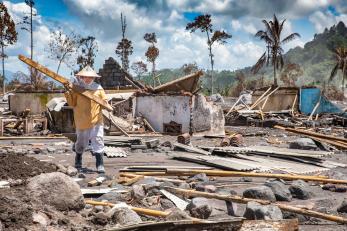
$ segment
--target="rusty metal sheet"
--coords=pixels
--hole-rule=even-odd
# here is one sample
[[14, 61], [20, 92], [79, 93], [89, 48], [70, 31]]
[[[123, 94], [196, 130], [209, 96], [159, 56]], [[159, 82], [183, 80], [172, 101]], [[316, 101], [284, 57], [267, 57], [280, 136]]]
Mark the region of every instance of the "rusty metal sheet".
[[196, 89], [197, 88], [198, 80], [203, 74], [202, 70], [197, 72], [186, 76], [185, 76], [169, 82], [161, 85], [153, 89], [155, 93], [166, 92], [179, 92], [184, 91], [193, 93]]

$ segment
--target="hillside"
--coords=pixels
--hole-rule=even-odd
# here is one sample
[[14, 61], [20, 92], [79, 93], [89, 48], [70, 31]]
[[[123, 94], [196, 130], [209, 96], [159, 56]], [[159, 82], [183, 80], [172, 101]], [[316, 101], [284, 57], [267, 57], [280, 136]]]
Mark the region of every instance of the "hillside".
[[[315, 34], [313, 40], [305, 44], [304, 48], [298, 47], [289, 50], [284, 56], [285, 63], [292, 63], [299, 64], [303, 70], [303, 75], [299, 77], [296, 83], [298, 86], [307, 85], [319, 85], [327, 82], [331, 71], [334, 65], [334, 58], [331, 50], [340, 46], [347, 46], [347, 27], [342, 21], [328, 29], [326, 28], [324, 32], [319, 34]], [[272, 83], [272, 67], [263, 67], [257, 75], [253, 75], [250, 71], [250, 66], [236, 71], [232, 71], [224, 70], [215, 72], [215, 86], [218, 91], [224, 91], [232, 86], [236, 81], [236, 73], [242, 71], [246, 76], [246, 82], [249, 82], [250, 84], [259, 83], [260, 76], [264, 75], [265, 82]], [[181, 67], [176, 69], [166, 69], [158, 70], [158, 74], [160, 74], [160, 79], [162, 83], [169, 81], [184, 75]], [[339, 86], [341, 82], [341, 77], [339, 73], [338, 75], [332, 83], [335, 85]], [[203, 83], [207, 88], [210, 84], [210, 80], [205, 74], [205, 78], [202, 79]], [[150, 78], [147, 76], [142, 79], [147, 83], [149, 83]], [[282, 84], [280, 80], [278, 84]], [[278, 71], [278, 76], [281, 74]]]

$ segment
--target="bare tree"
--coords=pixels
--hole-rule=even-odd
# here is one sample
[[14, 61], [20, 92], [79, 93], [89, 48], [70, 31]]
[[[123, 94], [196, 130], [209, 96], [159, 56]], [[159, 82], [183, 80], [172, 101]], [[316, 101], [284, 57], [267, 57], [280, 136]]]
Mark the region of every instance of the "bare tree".
[[157, 42], [156, 35], [153, 31], [153, 33], [147, 33], [144, 35], [144, 39], [149, 43], [151, 44], [148, 48], [145, 54], [146, 57], [148, 62], [152, 63], [152, 74], [153, 86], [157, 85], [156, 84], [155, 79], [156, 63], [155, 62], [157, 58], [159, 55], [159, 50], [155, 45]]
[[196, 62], [192, 62], [194, 63], [188, 63], [184, 64], [181, 68], [184, 74], [187, 75], [198, 71], [199, 69]]
[[147, 68], [147, 64], [143, 63], [145, 62], [139, 61], [138, 62], [134, 62], [131, 66], [131, 68], [135, 73], [137, 77], [137, 79], [140, 79], [142, 75], [148, 71]]
[[30, 45], [31, 51], [30, 56], [32, 60], [33, 58], [33, 49], [34, 45], [33, 38], [33, 17], [37, 15], [37, 14], [33, 12], [33, 8], [35, 4], [35, 1], [33, 0], [25, 0], [25, 4], [30, 7], [30, 13], [25, 13], [25, 16], [23, 17], [23, 21], [18, 24], [22, 24], [24, 25], [20, 28], [30, 33]]
[[14, 22], [9, 14], [7, 9], [5, 5], [1, 1], [0, 6], [0, 44], [1, 48], [2, 68], [2, 78], [3, 94], [5, 94], [5, 59], [7, 56], [4, 52], [4, 48], [9, 45], [13, 45], [17, 40], [17, 34]]
[[71, 61], [71, 59], [78, 48], [79, 47], [80, 37], [72, 32], [68, 35], [64, 34], [61, 30], [58, 30], [51, 33], [51, 36], [49, 44], [49, 58], [53, 59], [58, 61], [57, 73], [58, 73], [62, 63], [64, 63], [71, 68], [72, 68]]
[[121, 59], [122, 64], [122, 68], [127, 71], [128, 71], [129, 67], [129, 56], [133, 53], [133, 49], [132, 42], [128, 39], [125, 37], [126, 25], [127, 27], [126, 21], [126, 17], [121, 14], [121, 21], [122, 35], [122, 39], [118, 44], [116, 49], [115, 52]]
[[212, 25], [211, 15], [207, 14], [203, 15], [200, 15], [195, 18], [193, 22], [187, 24], [186, 26], [186, 30], [190, 30], [191, 33], [196, 32], [194, 31], [199, 30], [203, 33], [206, 33], [207, 38], [207, 42], [209, 53], [211, 68], [211, 91], [212, 95], [214, 91], [213, 86], [214, 82], [213, 81], [214, 61], [213, 57], [214, 57], [212, 50], [212, 45], [216, 42], [220, 44], [224, 44], [228, 42], [226, 40], [231, 38], [233, 36], [223, 31], [218, 31], [220, 30], [215, 31], [213, 30]]
[[282, 53], [283, 53], [282, 45], [300, 36], [298, 33], [293, 33], [289, 35], [283, 39], [281, 39], [281, 32], [282, 34], [284, 24], [286, 20], [279, 22], [275, 14], [273, 20], [269, 21], [263, 20], [266, 30], [261, 30], [256, 33], [255, 36], [258, 37], [266, 43], [266, 47], [267, 51], [261, 56], [257, 62], [252, 68], [252, 72], [257, 73], [265, 64], [269, 65], [270, 61], [273, 67], [273, 71], [274, 83], [275, 87], [277, 85], [276, 70], [282, 68], [284, 64]]
[[84, 67], [88, 65], [92, 67], [94, 67], [94, 63], [96, 55], [96, 54], [98, 51], [98, 47], [97, 42], [93, 36], [89, 36], [85, 38], [81, 38], [79, 42], [80, 52], [79, 56], [77, 58], [77, 63], [79, 67], [79, 71], [83, 69]]

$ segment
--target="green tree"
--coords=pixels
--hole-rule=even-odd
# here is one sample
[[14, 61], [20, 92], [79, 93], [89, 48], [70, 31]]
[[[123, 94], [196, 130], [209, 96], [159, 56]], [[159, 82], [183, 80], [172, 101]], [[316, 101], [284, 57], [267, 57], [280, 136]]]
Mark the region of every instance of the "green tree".
[[3, 94], [5, 94], [5, 59], [7, 56], [4, 51], [4, 48], [9, 45], [13, 45], [17, 40], [17, 34], [14, 21], [13, 20], [9, 14], [7, 9], [5, 5], [1, 1], [0, 6], [0, 44], [1, 48], [2, 68], [2, 72], [3, 84], [2, 82], [3, 88]]
[[336, 75], [338, 70], [341, 70], [342, 74], [342, 91], [344, 94], [345, 84], [345, 79], [347, 75], [347, 48], [343, 47], [339, 47], [334, 50], [335, 61], [335, 65], [332, 70], [330, 76], [329, 81], [333, 80], [333, 79]]
[[157, 43], [156, 34], [154, 33], [146, 33], [144, 36], [144, 38], [147, 42], [151, 44], [148, 48], [145, 54], [146, 57], [148, 62], [152, 63], [152, 76], [153, 86], [155, 87], [156, 84], [155, 79], [156, 64], [155, 62], [157, 58], [159, 55], [159, 49], [154, 45]]
[[226, 40], [231, 38], [232, 36], [224, 31], [218, 31], [220, 30], [215, 31], [213, 30], [212, 25], [211, 15], [207, 14], [203, 15], [200, 15], [195, 18], [193, 22], [188, 23], [186, 26], [186, 30], [188, 30], [192, 33], [196, 31], [196, 30], [200, 30], [202, 33], [206, 33], [207, 38], [207, 42], [209, 53], [211, 68], [211, 93], [213, 94], [214, 90], [213, 89], [214, 81], [213, 77], [214, 69], [214, 61], [213, 57], [214, 57], [212, 50], [212, 46], [215, 42], [220, 44], [224, 44], [227, 43]]
[[283, 39], [281, 39], [281, 34], [283, 30], [284, 24], [286, 20], [279, 22], [275, 14], [272, 21], [268, 21], [264, 20], [262, 21], [267, 29], [258, 31], [254, 36], [258, 37], [266, 43], [266, 47], [267, 51], [265, 51], [256, 64], [252, 67], [252, 71], [254, 74], [258, 72], [265, 64], [269, 66], [270, 62], [273, 68], [274, 85], [277, 86], [276, 70], [280, 69], [284, 66], [283, 55], [282, 57], [283, 52], [282, 45], [300, 36], [298, 33], [293, 33], [289, 35]]

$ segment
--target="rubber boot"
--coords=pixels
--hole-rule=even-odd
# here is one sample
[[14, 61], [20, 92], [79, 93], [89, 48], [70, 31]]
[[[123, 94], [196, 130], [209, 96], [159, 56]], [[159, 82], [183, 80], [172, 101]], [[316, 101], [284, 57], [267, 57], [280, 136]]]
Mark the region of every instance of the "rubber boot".
[[76, 153], [75, 158], [75, 167], [77, 170], [81, 170], [82, 166], [82, 153]]
[[93, 153], [95, 154], [96, 162], [96, 168], [98, 173], [105, 173], [105, 170], [103, 161], [103, 157], [104, 153]]

